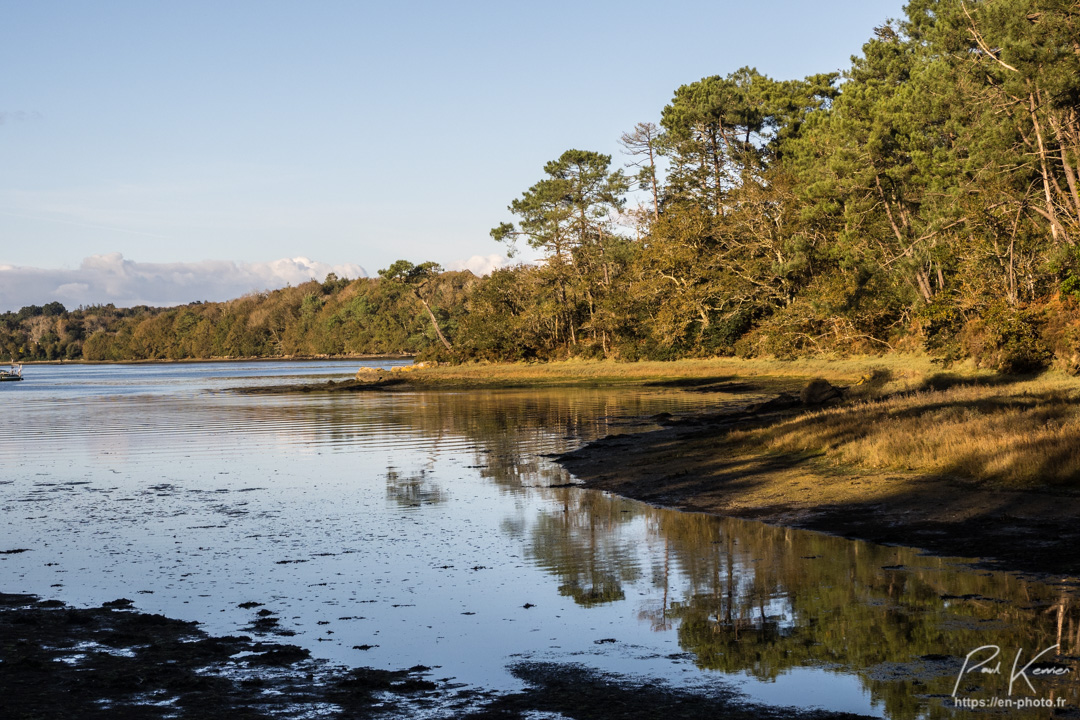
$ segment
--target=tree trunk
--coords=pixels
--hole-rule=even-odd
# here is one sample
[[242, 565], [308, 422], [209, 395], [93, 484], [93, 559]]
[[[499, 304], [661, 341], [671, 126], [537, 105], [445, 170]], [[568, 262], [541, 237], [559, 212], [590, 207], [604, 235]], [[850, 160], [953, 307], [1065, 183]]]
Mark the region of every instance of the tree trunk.
[[714, 192], [716, 207], [716, 214], [718, 218], [723, 215], [722, 194], [722, 168], [721, 166], [722, 148], [717, 136], [718, 135], [722, 136], [723, 130], [722, 124], [717, 132], [710, 132], [710, 140], [715, 187]]
[[1047, 155], [1037, 114], [1037, 107], [1034, 92], [1029, 92], [1029, 111], [1037, 141], [1037, 145], [1047, 218], [1050, 222], [1052, 238], [1055, 243], [1059, 240], [1059, 226], [1053, 201], [1047, 159]]
[[931, 301], [933, 293], [929, 283], [928, 272], [921, 270], [916, 273], [916, 278], [920, 292], [927, 303]]
[[653, 143], [651, 140], [648, 145], [648, 149], [650, 169], [650, 174], [654, 204], [654, 220], [659, 220], [658, 183], [657, 179]]
[[1049, 119], [1057, 139], [1061, 160], [1069, 191], [1069, 196], [1072, 201], [1072, 206], [1076, 221], [1080, 223], [1080, 191], [1078, 191], [1076, 174], [1068, 156], [1068, 149], [1070, 145], [1070, 134], [1065, 126], [1070, 122], [1067, 117], [1064, 122], [1052, 115]]
[[438, 338], [447, 350], [451, 352], [453, 351], [451, 345], [441, 331], [438, 324], [437, 320], [428, 304], [418, 292], [415, 292], [416, 296], [420, 301], [427, 312], [431, 321], [436, 334]]
[[875, 173], [875, 182], [886, 211], [886, 215], [890, 225], [898, 241], [903, 245], [905, 241], [902, 233], [894, 218], [890, 205], [886, 197], [878, 175]]

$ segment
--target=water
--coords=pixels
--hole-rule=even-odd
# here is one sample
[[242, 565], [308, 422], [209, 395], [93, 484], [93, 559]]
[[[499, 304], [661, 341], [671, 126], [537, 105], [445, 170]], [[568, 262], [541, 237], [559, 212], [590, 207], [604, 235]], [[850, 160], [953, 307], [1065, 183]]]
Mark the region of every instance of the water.
[[[1013, 657], [1022, 647], [1024, 660], [1058, 642], [1070, 658], [1080, 652], [1080, 623], [1071, 586], [1043, 584], [1008, 574], [974, 571], [957, 561], [761, 524], [668, 511], [581, 488], [546, 457], [579, 445], [581, 439], [641, 427], [636, 417], [747, 402], [745, 397], [656, 390], [571, 390], [242, 395], [230, 388], [350, 376], [360, 362], [314, 363], [215, 363], [184, 365], [32, 366], [24, 382], [0, 385], [7, 441], [0, 445], [0, 552], [0, 570], [0, 592], [28, 592], [87, 607], [126, 596], [141, 610], [199, 622], [212, 634], [264, 633], [268, 639], [295, 643], [336, 662], [394, 669], [420, 664], [436, 667], [435, 677], [501, 691], [520, 687], [507, 666], [525, 660], [566, 662], [698, 688], [732, 683], [754, 701], [902, 718], [959, 716], [950, 697], [964, 656], [982, 645], [1001, 646], [1003, 676], [967, 674], [957, 696], [1005, 699]], [[1049, 698], [1077, 708], [1075, 661], [1062, 681], [1033, 678], [1034, 691], [1014, 685], [1012, 697]], [[271, 610], [270, 622], [254, 625], [259, 610]]]

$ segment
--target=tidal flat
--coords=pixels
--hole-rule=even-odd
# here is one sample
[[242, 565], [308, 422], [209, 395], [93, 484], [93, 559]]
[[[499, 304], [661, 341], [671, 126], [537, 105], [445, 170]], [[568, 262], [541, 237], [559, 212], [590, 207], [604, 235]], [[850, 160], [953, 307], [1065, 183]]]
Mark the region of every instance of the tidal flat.
[[[1033, 678], [1036, 693], [1075, 711], [1079, 619], [1071, 581], [975, 569], [967, 561], [744, 520], [668, 510], [588, 488], [553, 460], [594, 439], [660, 430], [665, 418], [731, 411], [768, 398], [754, 385], [679, 386], [410, 390], [381, 393], [240, 394], [235, 388], [341, 380], [355, 374], [356, 362], [173, 365], [40, 367], [3, 400], [19, 420], [18, 441], [0, 449], [4, 473], [0, 490], [4, 636], [0, 681], [8, 717], [40, 715], [25, 687], [104, 674], [84, 707], [124, 708], [129, 717], [196, 717], [224, 697], [250, 716], [300, 716], [653, 717], [664, 707], [734, 717], [959, 717], [952, 690], [969, 651], [994, 643], [1010, 658], [1017, 648], [1061, 647], [1042, 661], [1069, 673]], [[1001, 677], [967, 674], [960, 685], [960, 697], [1005, 696]], [[187, 675], [175, 681], [150, 669], [177, 665], [184, 644], [214, 646], [213, 658], [193, 651]], [[87, 716], [57, 695], [48, 700], [60, 715]]]

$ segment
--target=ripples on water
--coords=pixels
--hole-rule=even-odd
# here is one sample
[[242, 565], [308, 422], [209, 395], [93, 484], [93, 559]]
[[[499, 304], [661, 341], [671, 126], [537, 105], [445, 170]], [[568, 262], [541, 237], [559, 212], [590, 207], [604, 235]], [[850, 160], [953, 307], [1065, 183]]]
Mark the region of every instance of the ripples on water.
[[[266, 396], [233, 394], [229, 388], [352, 374], [357, 362], [30, 367], [25, 382], [0, 385], [9, 438], [0, 447], [0, 504], [6, 521], [0, 532], [0, 550], [28, 548], [29, 552], [0, 555], [4, 592], [30, 592], [88, 606], [127, 596], [142, 610], [202, 622], [211, 633], [262, 633], [307, 647], [318, 657], [373, 667], [439, 666], [435, 675], [490, 688], [517, 687], [505, 666], [524, 659], [569, 662], [692, 685], [734, 681], [753, 698], [776, 704], [814, 705], [899, 718], [953, 717], [939, 696], [951, 694], [959, 658], [980, 645], [1000, 644], [1008, 666], [1016, 649], [1062, 644], [1068, 654], [1080, 653], [1080, 626], [1072, 599], [1063, 590], [1003, 574], [971, 571], [911, 552], [750, 523], [668, 511], [564, 485], [573, 480], [543, 456], [573, 448], [584, 438], [640, 427], [632, 420], [652, 414], [747, 402], [735, 396], [667, 391], [562, 390]], [[1076, 706], [1074, 682], [1037, 687]], [[984, 698], [998, 691], [974, 677], [967, 691]]]

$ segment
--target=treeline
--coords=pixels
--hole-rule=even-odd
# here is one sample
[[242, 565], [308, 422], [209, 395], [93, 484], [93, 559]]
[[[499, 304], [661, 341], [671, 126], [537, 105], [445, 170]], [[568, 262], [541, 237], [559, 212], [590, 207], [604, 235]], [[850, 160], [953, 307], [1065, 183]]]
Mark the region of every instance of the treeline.
[[[29, 360], [84, 359], [89, 361], [299, 356], [400, 353], [420, 354], [436, 340], [428, 314], [417, 303], [412, 289], [402, 283], [379, 279], [342, 280], [331, 274], [322, 282], [314, 281], [270, 292], [253, 294], [223, 303], [197, 303], [171, 308], [94, 306], [67, 312], [60, 303], [26, 307], [16, 313], [0, 314], [0, 349], [4, 357]], [[478, 279], [468, 272], [442, 273], [424, 291], [432, 299], [434, 315], [448, 332], [455, 332], [466, 296]]]
[[461, 359], [543, 359], [578, 356], [636, 359], [726, 354], [790, 356], [818, 352], [881, 352], [924, 349], [946, 360], [970, 357], [987, 366], [1013, 372], [1056, 364], [1080, 371], [1080, 5], [1062, 0], [911, 0], [904, 19], [880, 26], [847, 71], [779, 82], [748, 67], [681, 86], [655, 122], [640, 122], [620, 138], [630, 165], [620, 169], [601, 153], [571, 149], [547, 164], [540, 179], [509, 205], [515, 221], [500, 223], [491, 234], [512, 251], [522, 242], [538, 250], [543, 262], [500, 270], [482, 279], [442, 273], [432, 264], [396, 263], [377, 279], [303, 286], [219, 304], [116, 315], [97, 307], [68, 315], [3, 319], [4, 339], [23, 332], [26, 352], [82, 353], [87, 359], [408, 351]]
[[[630, 178], [597, 153], [570, 151], [544, 168], [545, 176], [509, 206], [518, 222], [502, 224], [491, 233], [497, 240], [526, 242], [544, 253], [544, 265], [498, 272], [474, 292], [464, 324], [470, 352], [491, 357], [603, 354], [629, 358], [719, 354], [786, 356], [823, 351], [876, 352], [923, 348], [945, 359], [973, 357], [982, 364], [1009, 371], [1041, 367], [1054, 360], [1072, 371], [1080, 366], [1080, 257], [1080, 5], [1056, 0], [912, 0], [904, 20], [881, 25], [843, 76], [817, 74], [798, 81], [777, 81], [746, 68], [679, 87], [656, 124], [642, 122], [621, 138], [638, 171]], [[632, 183], [645, 191], [646, 203], [627, 209], [624, 195]]]

